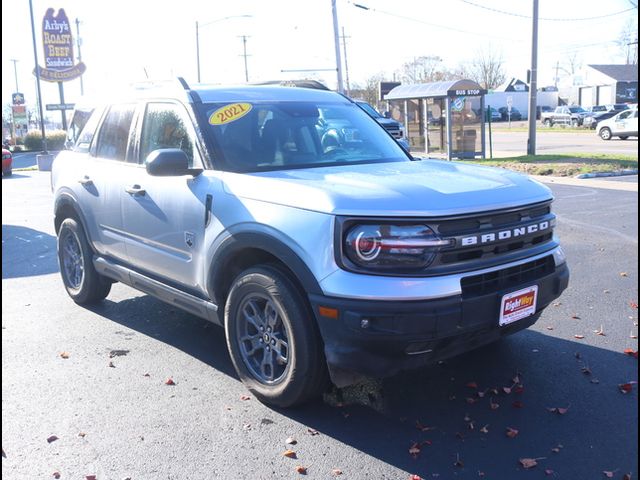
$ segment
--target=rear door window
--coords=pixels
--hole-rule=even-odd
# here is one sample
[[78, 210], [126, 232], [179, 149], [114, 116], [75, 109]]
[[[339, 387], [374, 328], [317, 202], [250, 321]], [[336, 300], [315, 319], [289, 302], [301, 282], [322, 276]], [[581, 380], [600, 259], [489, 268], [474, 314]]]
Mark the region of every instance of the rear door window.
[[126, 105], [115, 105], [110, 108], [101, 126], [96, 148], [96, 155], [101, 158], [119, 161], [126, 161], [128, 141], [135, 108], [135, 104], [128, 104]]

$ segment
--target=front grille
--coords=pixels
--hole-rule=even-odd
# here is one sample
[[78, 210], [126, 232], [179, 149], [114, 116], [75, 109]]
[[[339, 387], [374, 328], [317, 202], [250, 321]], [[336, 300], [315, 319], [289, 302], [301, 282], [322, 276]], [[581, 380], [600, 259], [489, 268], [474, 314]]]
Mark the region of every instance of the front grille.
[[384, 128], [395, 138], [401, 138], [402, 134], [399, 126], [397, 125], [384, 125]]
[[[506, 211], [472, 215], [466, 217], [443, 220], [438, 223], [429, 223], [438, 233], [440, 237], [452, 239], [453, 245], [440, 251], [429, 270], [465, 270], [475, 262], [498, 262], [503, 258], [507, 261], [511, 261], [522, 252], [542, 246], [553, 241], [553, 228], [556, 216], [551, 213], [550, 202]], [[538, 226], [542, 224], [547, 228], [538, 228], [534, 231], [525, 230], [529, 225]], [[481, 238], [486, 235], [494, 235], [495, 239], [484, 242]], [[470, 238], [478, 239], [473, 243], [464, 242]], [[506, 234], [504, 239], [499, 233]]]
[[462, 294], [463, 298], [467, 299], [507, 290], [517, 287], [529, 282], [534, 282], [549, 274], [553, 273], [555, 267], [555, 263], [551, 255], [541, 259], [504, 269], [483, 274], [466, 277], [461, 280]]

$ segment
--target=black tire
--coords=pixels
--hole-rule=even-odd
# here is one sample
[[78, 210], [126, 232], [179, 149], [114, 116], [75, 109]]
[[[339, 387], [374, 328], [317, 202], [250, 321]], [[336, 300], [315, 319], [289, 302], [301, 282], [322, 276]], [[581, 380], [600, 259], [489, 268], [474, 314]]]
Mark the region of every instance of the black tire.
[[[227, 343], [233, 364], [242, 382], [263, 403], [279, 407], [290, 407], [299, 405], [321, 394], [328, 386], [328, 373], [320, 334], [309, 307], [288, 275], [272, 265], [262, 265], [244, 271], [233, 282], [225, 306], [225, 328]], [[286, 341], [285, 345], [286, 365], [281, 343], [283, 337]], [[264, 374], [266, 358], [270, 358], [271, 365]], [[266, 327], [270, 319], [273, 327]], [[262, 316], [258, 313], [264, 304]], [[261, 358], [260, 367], [255, 366]], [[247, 315], [253, 311], [255, 315]], [[267, 313], [270, 308], [272, 314]]]
[[577, 128], [579, 125], [579, 120], [577, 119], [572, 119], [571, 122], [571, 126], [575, 128]]
[[612, 134], [611, 130], [607, 127], [603, 127], [599, 132], [599, 136], [604, 140], [607, 141], [611, 140], [612, 136]]
[[12, 176], [12, 168], [5, 170], [2, 172], [2, 176], [4, 177], [8, 177]]
[[622, 140], [626, 140], [630, 137], [626, 135], [622, 135], [618, 137]]
[[66, 290], [70, 297], [78, 304], [91, 304], [101, 301], [109, 294], [112, 282], [108, 279], [98, 274], [93, 265], [93, 254], [88, 242], [82, 225], [74, 218], [67, 218], [62, 223], [58, 232], [57, 251], [61, 276]]
[[545, 119], [543, 123], [545, 126], [551, 128], [553, 125], [553, 123], [551, 119]]

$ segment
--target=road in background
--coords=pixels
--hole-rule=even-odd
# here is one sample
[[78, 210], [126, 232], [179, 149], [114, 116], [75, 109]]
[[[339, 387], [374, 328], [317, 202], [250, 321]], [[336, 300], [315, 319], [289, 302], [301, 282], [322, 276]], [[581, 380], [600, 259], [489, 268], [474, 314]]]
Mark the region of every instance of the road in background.
[[[616, 471], [615, 478], [638, 471], [638, 385], [625, 395], [618, 386], [638, 379], [637, 360], [622, 351], [637, 348], [638, 290], [638, 192], [552, 184], [560, 234], [573, 273], [569, 288], [532, 328], [497, 343], [421, 371], [404, 374], [376, 385], [344, 391], [343, 408], [317, 401], [300, 409], [280, 410], [266, 407], [248, 395], [234, 372], [226, 348], [223, 330], [144, 294], [117, 283], [106, 301], [90, 309], [77, 306], [66, 295], [58, 274], [48, 172], [20, 172], [2, 181], [2, 422], [2, 479], [50, 478], [58, 470], [65, 480], [94, 475], [99, 479], [300, 479], [295, 466], [307, 466], [309, 479], [333, 479], [333, 468], [342, 471], [341, 479], [407, 479], [412, 472], [423, 477], [477, 479], [480, 471], [489, 479], [549, 478], [568, 479], [603, 478], [603, 471]], [[523, 458], [538, 458], [536, 471], [524, 471], [518, 461]], [[351, 396], [374, 402], [378, 409], [348, 404]], [[506, 393], [516, 377], [523, 387]], [[285, 458], [284, 450], [294, 449], [298, 459]], [[285, 444], [287, 437], [295, 437], [296, 445]], [[164, 384], [170, 376], [177, 385]]]

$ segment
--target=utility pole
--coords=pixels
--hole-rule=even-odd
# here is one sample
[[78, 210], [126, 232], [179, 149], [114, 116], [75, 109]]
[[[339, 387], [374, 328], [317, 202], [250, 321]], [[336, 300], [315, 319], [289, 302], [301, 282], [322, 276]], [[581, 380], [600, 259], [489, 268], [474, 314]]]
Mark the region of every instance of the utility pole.
[[243, 55], [239, 55], [244, 57], [245, 81], [246, 82], [248, 83], [249, 79], [248, 74], [248, 70], [247, 57], [251, 55], [247, 55], [247, 40], [248, 36], [244, 35], [238, 37], [242, 38], [243, 46]]
[[535, 155], [536, 149], [536, 124], [537, 102], [537, 60], [538, 38], [538, 26], [539, 0], [533, 0], [532, 35], [531, 77], [529, 88], [529, 107], [528, 118], [529, 116], [527, 155]]
[[333, 25], [334, 33], [334, 42], [336, 61], [337, 83], [337, 89], [339, 93], [344, 93], [344, 88], [343, 83], [342, 72], [341, 57], [339, 35], [339, 28], [337, 14], [336, 0], [331, 0], [332, 8]]
[[196, 46], [197, 68], [197, 80], [199, 84], [201, 82], [200, 69], [200, 57], [199, 36], [199, 23], [196, 19], [195, 25], [196, 39]]
[[347, 96], [350, 96], [350, 88], [349, 73], [347, 57], [347, 39], [351, 37], [349, 37], [345, 36], [344, 27], [342, 27], [342, 35], [341, 37], [343, 42], [344, 60], [345, 69], [346, 85], [346, 92]]
[[[76, 42], [78, 53], [78, 57], [77, 55], [78, 64], [82, 62], [81, 50], [81, 46], [82, 42], [80, 36], [80, 21], [77, 17], [75, 20], [76, 26]], [[81, 95], [84, 95], [83, 81], [83, 77], [82, 74], [79, 78], [80, 82], [80, 89]]]
[[555, 72], [556, 70], [555, 77], [555, 85], [556, 89], [558, 87], [559, 79], [559, 61], [557, 61], [556, 66]]
[[17, 59], [10, 59], [10, 61], [12, 61], [14, 65], [15, 84], [16, 85], [15, 90], [15, 92], [19, 92], [18, 82], [17, 69], [16, 65], [19, 60]]

